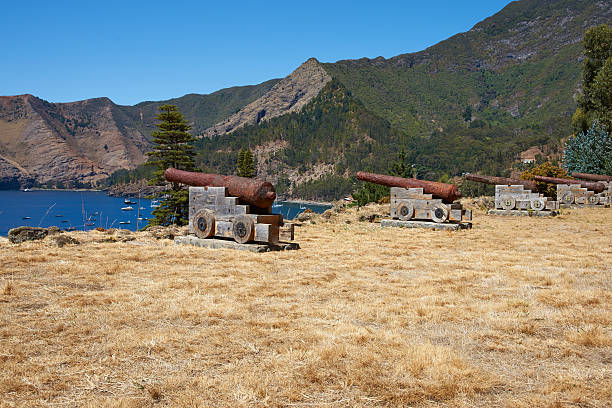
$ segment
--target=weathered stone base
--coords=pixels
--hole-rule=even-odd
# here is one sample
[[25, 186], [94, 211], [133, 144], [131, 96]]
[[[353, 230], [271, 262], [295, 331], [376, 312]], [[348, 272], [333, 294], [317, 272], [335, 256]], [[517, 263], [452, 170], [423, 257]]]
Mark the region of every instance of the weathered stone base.
[[592, 208], [610, 208], [610, 204], [560, 204], [560, 208], [569, 209]]
[[517, 210], [511, 210], [493, 209], [488, 210], [488, 215], [507, 216], [524, 216], [547, 217], [553, 217], [558, 215], [560, 213], [557, 211], [539, 211]]
[[280, 242], [277, 244], [266, 244], [256, 243], [240, 244], [232, 240], [228, 240], [215, 238], [202, 239], [192, 235], [186, 236], [179, 236], [175, 238], [174, 243], [177, 245], [190, 245], [213, 249], [232, 249], [249, 251], [259, 253], [272, 251], [293, 250], [301, 249], [298, 243], [290, 243]]
[[381, 221], [381, 227], [392, 227], [415, 228], [421, 228], [439, 230], [447, 230], [456, 231], [462, 229], [472, 229], [472, 223], [439, 223], [428, 221], [406, 221], [391, 219], [385, 219]]

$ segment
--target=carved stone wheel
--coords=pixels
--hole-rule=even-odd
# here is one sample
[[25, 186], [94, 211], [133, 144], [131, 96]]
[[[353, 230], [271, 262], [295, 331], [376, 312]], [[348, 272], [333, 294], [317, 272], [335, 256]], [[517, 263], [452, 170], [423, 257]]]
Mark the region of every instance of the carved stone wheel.
[[398, 206], [397, 211], [400, 220], [404, 220], [405, 221], [409, 220], [413, 217], [414, 213], [414, 208], [412, 204], [406, 203], [400, 203]]
[[439, 223], [445, 222], [448, 218], [448, 210], [446, 206], [442, 204], [437, 204], [432, 208], [431, 213], [431, 217], [434, 222]]
[[544, 199], [540, 198], [535, 198], [530, 201], [530, 205], [531, 209], [537, 211], [541, 211], [545, 209], [546, 205]]
[[594, 195], [590, 195], [588, 198], [588, 203], [592, 205], [595, 205], [599, 203], [599, 197]]
[[562, 204], [573, 204], [574, 202], [574, 195], [571, 191], [567, 191], [563, 193], [560, 200]]
[[511, 210], [515, 208], [516, 204], [516, 200], [512, 197], [501, 197], [500, 202], [502, 209], [507, 210]]
[[192, 223], [194, 231], [197, 237], [202, 238], [208, 238], [214, 235], [215, 231], [215, 217], [211, 210], [201, 209], [195, 213], [192, 219]]
[[254, 239], [255, 229], [254, 223], [252, 219], [246, 215], [242, 214], [235, 217], [233, 221], [233, 225], [232, 229], [233, 235], [234, 240], [239, 243], [246, 243]]

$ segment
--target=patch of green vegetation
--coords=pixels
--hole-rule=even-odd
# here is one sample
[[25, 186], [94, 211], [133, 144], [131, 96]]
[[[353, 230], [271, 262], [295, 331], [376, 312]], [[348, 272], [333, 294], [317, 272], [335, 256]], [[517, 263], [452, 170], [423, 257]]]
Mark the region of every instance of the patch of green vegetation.
[[339, 175], [331, 174], [327, 174], [319, 179], [306, 182], [298, 185], [295, 190], [295, 194], [302, 199], [324, 201], [337, 200], [341, 199], [354, 190], [355, 186], [354, 180], [345, 178]]
[[155, 167], [151, 165], [145, 163], [138, 166], [134, 170], [121, 169], [114, 172], [107, 178], [100, 182], [98, 186], [103, 188], [118, 184], [124, 184], [134, 182], [140, 180], [147, 180], [152, 178]]

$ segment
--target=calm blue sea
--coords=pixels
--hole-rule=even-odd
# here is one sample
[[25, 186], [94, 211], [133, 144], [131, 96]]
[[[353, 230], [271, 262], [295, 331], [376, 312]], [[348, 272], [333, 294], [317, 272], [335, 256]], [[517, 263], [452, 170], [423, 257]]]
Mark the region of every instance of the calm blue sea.
[[[138, 206], [138, 199], [134, 197], [128, 199], [137, 202], [129, 205], [124, 202], [125, 198], [111, 197], [104, 192], [79, 191], [0, 191], [0, 236], [6, 236], [11, 228], [19, 226], [38, 226], [42, 227], [57, 226], [63, 229], [89, 230], [97, 227], [110, 228], [123, 228], [134, 230], [144, 227], [151, 216], [151, 200], [141, 199]], [[283, 214], [284, 219], [292, 219], [307, 208], [320, 214], [331, 206], [327, 205], [308, 205], [291, 202], [277, 202], [273, 208], [273, 212]], [[132, 207], [133, 211], [123, 211], [122, 207]], [[139, 216], [143, 220], [136, 220]]]

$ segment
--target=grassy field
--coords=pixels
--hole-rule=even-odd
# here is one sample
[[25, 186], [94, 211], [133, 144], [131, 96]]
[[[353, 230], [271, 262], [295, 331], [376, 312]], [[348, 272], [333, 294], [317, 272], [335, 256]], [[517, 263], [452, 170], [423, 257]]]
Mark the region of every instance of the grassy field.
[[295, 229], [302, 250], [264, 254], [174, 246], [171, 240], [155, 240], [146, 233], [134, 234], [135, 242], [107, 243], [105, 233], [70, 233], [82, 243], [59, 248], [49, 239], [17, 245], [0, 242], [0, 406], [123, 406], [318, 407], [402, 406], [605, 407], [612, 402], [612, 209], [571, 210], [554, 219], [530, 218], [493, 218], [476, 212], [473, 230], [452, 233], [423, 230], [380, 229], [379, 224], [359, 221], [360, 215], [387, 211], [381, 206], [341, 213]]

